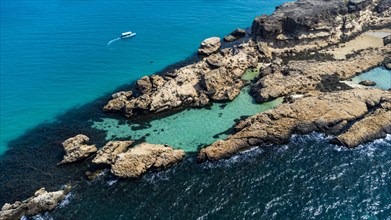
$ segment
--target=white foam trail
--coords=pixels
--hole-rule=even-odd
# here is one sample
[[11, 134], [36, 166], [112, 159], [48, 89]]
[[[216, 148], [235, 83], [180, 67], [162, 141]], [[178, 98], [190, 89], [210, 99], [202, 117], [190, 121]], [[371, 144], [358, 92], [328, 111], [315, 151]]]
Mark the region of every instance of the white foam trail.
[[110, 46], [110, 44], [121, 39], [122, 38], [117, 37], [119, 38], [116, 38], [112, 40], [107, 43], [107, 46]]

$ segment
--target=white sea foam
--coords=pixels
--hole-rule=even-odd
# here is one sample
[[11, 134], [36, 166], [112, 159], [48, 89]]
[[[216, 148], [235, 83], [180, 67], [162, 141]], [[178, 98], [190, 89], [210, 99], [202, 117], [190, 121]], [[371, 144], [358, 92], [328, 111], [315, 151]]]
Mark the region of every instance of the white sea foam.
[[65, 197], [63, 201], [58, 205], [59, 208], [63, 208], [70, 203], [71, 198], [73, 197], [72, 192], [69, 192]]
[[107, 181], [107, 185], [110, 186], [112, 186], [118, 182], [118, 179], [113, 179], [115, 180], [111, 180]]

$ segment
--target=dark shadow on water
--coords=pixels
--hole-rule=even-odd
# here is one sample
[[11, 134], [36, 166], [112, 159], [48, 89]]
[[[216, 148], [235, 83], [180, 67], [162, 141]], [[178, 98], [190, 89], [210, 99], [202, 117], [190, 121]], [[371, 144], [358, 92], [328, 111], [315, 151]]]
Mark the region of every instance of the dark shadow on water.
[[[0, 158], [0, 205], [29, 197], [39, 188], [44, 187], [48, 190], [58, 190], [60, 186], [69, 183], [85, 182], [85, 172], [93, 166], [90, 162], [92, 158], [73, 164], [58, 166], [56, 164], [61, 161], [64, 153], [61, 143], [65, 140], [78, 134], [84, 134], [90, 137], [90, 142], [100, 147], [104, 146], [105, 142], [106, 132], [92, 128], [91, 129], [92, 121], [98, 121], [102, 118], [107, 117], [115, 118], [121, 121], [121, 123], [135, 123], [140, 124], [140, 129], [148, 125], [151, 120], [157, 119], [171, 115], [184, 109], [176, 109], [172, 111], [145, 117], [141, 117], [130, 120], [125, 119], [122, 115], [116, 114], [107, 114], [102, 111], [102, 107], [109, 101], [111, 94], [107, 94], [87, 104], [73, 108], [56, 117], [54, 121], [42, 123], [27, 131], [24, 134], [8, 143], [8, 149]], [[154, 74], [164, 75], [184, 66], [197, 62], [201, 58], [194, 54], [186, 59], [168, 66]], [[135, 86], [135, 82], [119, 86], [115, 91], [130, 90], [134, 90]], [[222, 48], [233, 46], [242, 42], [248, 38], [239, 41], [231, 43], [222, 42]], [[142, 139], [136, 141], [141, 143]]]
[[[24, 134], [8, 143], [8, 149], [0, 158], [0, 205], [29, 197], [39, 188], [44, 187], [48, 190], [56, 190], [62, 185], [72, 182], [77, 182], [85, 179], [85, 173], [91, 165], [90, 158], [75, 164], [56, 166], [57, 163], [62, 160], [64, 153], [61, 143], [68, 138], [80, 134], [84, 134], [90, 137], [90, 143], [96, 144], [98, 147], [102, 147], [105, 143], [106, 132], [91, 128], [92, 122], [100, 120], [100, 118], [109, 117], [118, 119], [124, 123], [131, 123], [121, 115], [117, 114], [107, 114], [102, 111], [102, 107], [110, 100], [110, 94], [107, 94], [95, 100], [82, 106], [73, 108], [56, 117], [54, 121], [40, 124], [33, 128], [28, 130]], [[162, 75], [169, 71], [196, 62], [198, 59], [195, 54], [187, 59], [166, 67], [157, 73]], [[136, 118], [132, 122], [147, 125], [151, 120], [166, 116], [176, 111], [150, 117]], [[120, 86], [115, 91], [127, 90], [134, 89], [135, 82]]]

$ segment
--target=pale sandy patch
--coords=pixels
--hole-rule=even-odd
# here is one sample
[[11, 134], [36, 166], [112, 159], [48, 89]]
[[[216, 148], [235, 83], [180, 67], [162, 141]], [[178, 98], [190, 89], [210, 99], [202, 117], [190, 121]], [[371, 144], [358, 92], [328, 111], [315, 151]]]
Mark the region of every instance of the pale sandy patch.
[[391, 29], [381, 29], [383, 30], [373, 31], [369, 31], [365, 32], [354, 39], [345, 43], [341, 44], [336, 48], [326, 50], [326, 53], [332, 54], [333, 55], [335, 59], [345, 59], [347, 54], [351, 54], [355, 51], [356, 51], [369, 48], [378, 48], [384, 46], [383, 42], [383, 38], [391, 34]]

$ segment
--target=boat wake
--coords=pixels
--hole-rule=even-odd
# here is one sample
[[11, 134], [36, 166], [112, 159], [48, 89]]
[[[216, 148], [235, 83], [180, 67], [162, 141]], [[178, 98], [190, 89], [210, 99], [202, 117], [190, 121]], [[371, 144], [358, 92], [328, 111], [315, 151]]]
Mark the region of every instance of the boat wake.
[[116, 38], [112, 40], [107, 43], [107, 46], [110, 46], [111, 43], [112, 45], [112, 43], [121, 39], [119, 36], [118, 38]]

